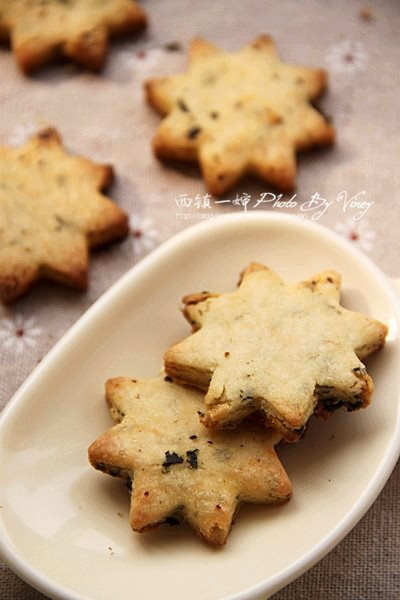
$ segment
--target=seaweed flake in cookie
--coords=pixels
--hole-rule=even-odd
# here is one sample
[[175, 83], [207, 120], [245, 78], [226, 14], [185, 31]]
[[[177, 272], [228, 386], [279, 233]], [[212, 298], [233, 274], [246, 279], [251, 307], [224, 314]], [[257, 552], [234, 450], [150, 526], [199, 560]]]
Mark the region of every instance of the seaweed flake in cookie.
[[27, 291], [36, 280], [46, 278], [80, 289], [87, 287], [88, 249], [123, 237], [128, 231], [127, 215], [101, 192], [112, 181], [112, 170], [110, 166], [97, 164], [85, 158], [68, 155], [63, 148], [60, 137], [54, 129], [49, 128], [41, 132], [20, 148], [10, 148], [0, 147], [0, 299], [6, 302], [13, 301]]
[[0, 0], [0, 37], [11, 40], [14, 54], [19, 67], [25, 72], [30, 72], [60, 56], [63, 56], [88, 69], [97, 70], [103, 65], [107, 50], [109, 38], [139, 30], [146, 25], [146, 14], [134, 0]]
[[170, 466], [183, 463], [184, 459], [176, 453], [167, 451], [165, 454], [165, 459], [162, 465], [163, 470], [166, 471]]
[[290, 441], [300, 437], [309, 418], [314, 412], [325, 417], [341, 406], [345, 406], [349, 412], [366, 407], [370, 402], [373, 389], [373, 382], [361, 361], [384, 345], [387, 327], [378, 321], [344, 308], [340, 304], [340, 275], [333, 271], [324, 272], [298, 284], [286, 284], [273, 271], [262, 265], [252, 263], [244, 272], [238, 289], [234, 293], [190, 295], [184, 298], [184, 313], [194, 331], [191, 336], [167, 350], [164, 357], [166, 370], [177, 382], [192, 385], [206, 391], [205, 408], [199, 416], [203, 423], [210, 428], [233, 427], [246, 416], [257, 411], [263, 412], [267, 423]]
[[268, 36], [261, 36], [237, 52], [226, 52], [201, 39], [194, 39], [190, 45], [188, 70], [181, 74], [150, 80], [145, 84], [148, 101], [165, 117], [152, 140], [154, 152], [158, 158], [199, 162], [208, 190], [215, 195], [223, 195], [246, 173], [254, 174], [283, 191], [291, 190], [295, 186], [296, 170], [296, 151], [331, 144], [334, 140], [334, 129], [312, 103], [326, 87], [326, 73], [322, 70], [287, 65], [279, 59], [272, 39]]
[[89, 460], [96, 469], [133, 482], [131, 498], [130, 525], [136, 531], [143, 532], [165, 522], [175, 524], [177, 514], [186, 520], [205, 541], [217, 546], [224, 544], [230, 530], [234, 513], [239, 502], [278, 503], [288, 500], [291, 494], [290, 482], [273, 449], [280, 439], [280, 435], [254, 423], [239, 429], [221, 432], [207, 430], [199, 421], [198, 412], [203, 406], [203, 393], [167, 381], [162, 377], [147, 380], [122, 378], [108, 380], [106, 387], [106, 398], [112, 416], [118, 423], [94, 442], [89, 449]]

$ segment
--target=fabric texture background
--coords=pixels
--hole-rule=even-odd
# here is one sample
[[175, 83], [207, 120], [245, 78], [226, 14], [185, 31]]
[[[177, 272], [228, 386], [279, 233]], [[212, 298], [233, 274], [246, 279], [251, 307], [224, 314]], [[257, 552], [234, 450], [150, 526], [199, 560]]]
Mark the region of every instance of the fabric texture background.
[[[400, 126], [398, 103], [399, 72], [398, 68], [400, 9], [397, 1], [366, 2], [342, 0], [254, 0], [225, 2], [221, 0], [142, 0], [149, 17], [149, 30], [130, 39], [111, 44], [105, 69], [98, 75], [85, 73], [70, 65], [51, 66], [28, 78], [19, 73], [8, 49], [0, 49], [0, 145], [19, 145], [43, 125], [54, 125], [60, 132], [69, 151], [115, 166], [116, 179], [108, 194], [129, 213], [131, 230], [127, 239], [92, 255], [89, 291], [80, 293], [43, 282], [13, 306], [0, 308], [0, 408], [4, 407], [34, 367], [76, 320], [112, 283], [158, 244], [197, 221], [230, 211], [253, 210], [260, 198], [272, 200], [267, 184], [248, 179], [220, 202], [208, 197], [197, 168], [165, 166], [153, 158], [149, 142], [160, 119], [143, 99], [142, 80], [179, 71], [185, 67], [187, 42], [198, 34], [227, 49], [235, 50], [263, 32], [274, 36], [281, 58], [290, 63], [313, 67], [325, 67], [329, 72], [329, 90], [317, 104], [336, 126], [338, 141], [334, 148], [313, 151], [300, 157], [297, 193], [290, 205], [272, 206], [273, 202], [262, 202], [257, 208], [270, 211], [279, 210], [318, 221], [354, 242], [389, 276], [400, 277], [399, 254], [400, 248], [398, 186], [394, 184], [398, 170]], [[394, 600], [400, 597], [400, 522], [398, 506], [400, 483], [399, 464], [377, 501], [351, 533], [332, 552], [307, 573], [275, 595], [273, 600]], [[38, 600], [43, 597], [2, 565], [0, 569], [0, 598], [10, 600]], [[355, 197], [370, 205], [366, 209], [345, 203]], [[308, 201], [317, 193], [326, 201], [318, 208]]]

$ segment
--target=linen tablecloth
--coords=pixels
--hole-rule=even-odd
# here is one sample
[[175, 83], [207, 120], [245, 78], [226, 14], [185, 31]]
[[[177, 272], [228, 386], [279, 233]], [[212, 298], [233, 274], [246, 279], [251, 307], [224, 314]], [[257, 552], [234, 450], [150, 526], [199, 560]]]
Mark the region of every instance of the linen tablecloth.
[[[44, 125], [54, 125], [60, 132], [69, 151], [114, 165], [116, 178], [109, 195], [130, 214], [130, 234], [126, 240], [91, 255], [90, 287], [85, 294], [43, 282], [14, 305], [0, 310], [0, 409], [5, 405], [39, 361], [78, 318], [117, 279], [150, 250], [186, 226], [225, 212], [258, 209], [270, 211], [280, 210], [327, 225], [356, 244], [388, 275], [400, 277], [399, 254], [400, 201], [398, 188], [400, 127], [398, 114], [400, 9], [397, 0], [375, 2], [315, 0], [254, 0], [225, 2], [221, 0], [142, 0], [142, 4], [150, 17], [147, 32], [112, 44], [105, 69], [98, 75], [88, 74], [68, 65], [46, 68], [29, 78], [19, 73], [8, 49], [0, 50], [0, 144], [18, 146]], [[307, 153], [299, 159], [298, 187], [295, 196], [274, 197], [266, 184], [247, 179], [220, 203], [208, 196], [196, 166], [177, 168], [161, 164], [152, 157], [150, 140], [160, 119], [144, 101], [142, 83], [145, 78], [177, 72], [185, 67], [187, 42], [194, 36], [201, 36], [226, 48], [235, 50], [263, 32], [274, 36], [281, 56], [286, 62], [329, 70], [329, 90], [318, 104], [337, 128], [337, 144], [333, 148]], [[275, 595], [274, 600], [394, 600], [400, 598], [399, 507], [400, 470], [398, 466], [377, 501], [346, 539], [309, 572]], [[10, 600], [38, 600], [44, 597], [23, 582], [4, 566], [0, 566], [0, 598]]]

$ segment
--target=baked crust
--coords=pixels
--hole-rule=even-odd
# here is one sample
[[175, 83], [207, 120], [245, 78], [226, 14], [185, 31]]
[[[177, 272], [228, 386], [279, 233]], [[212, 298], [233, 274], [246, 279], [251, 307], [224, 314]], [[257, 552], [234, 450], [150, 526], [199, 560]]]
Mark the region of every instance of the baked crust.
[[157, 158], [199, 162], [207, 188], [215, 196], [223, 195], [232, 188], [245, 173], [254, 174], [284, 192], [294, 189], [296, 173], [295, 151], [333, 143], [335, 135], [333, 128], [311, 104], [325, 89], [327, 80], [326, 71], [287, 65], [279, 60], [272, 37], [263, 35], [236, 53], [225, 52], [201, 39], [192, 40], [189, 52], [189, 68], [185, 73], [146, 81], [145, 86], [147, 100], [158, 112], [165, 116], [153, 139], [153, 150]]
[[27, 74], [61, 55], [88, 69], [96, 71], [102, 67], [105, 59], [109, 38], [139, 30], [146, 25], [146, 15], [134, 0], [75, 0], [71, 1], [49, 0], [0, 0], [0, 34], [3, 39], [9, 37], [16, 60], [20, 68]]
[[26, 292], [37, 279], [46, 278], [80, 289], [85, 289], [87, 285], [88, 259], [88, 249], [116, 240], [128, 233], [128, 216], [100, 191], [110, 184], [113, 175], [111, 166], [97, 164], [87, 159], [66, 154], [56, 129], [48, 128], [34, 137], [24, 146], [16, 149], [0, 147], [0, 299], [5, 302], [11, 302]]
[[202, 539], [216, 546], [223, 546], [229, 533], [238, 502], [265, 503], [278, 503], [288, 500], [291, 495], [291, 484], [274, 451], [274, 446], [281, 439], [277, 433], [252, 423], [234, 431], [210, 432], [199, 422], [199, 414], [204, 409], [203, 396], [200, 392], [174, 383], [168, 376], [150, 380], [132, 379], [120, 377], [106, 382], [106, 397], [112, 417], [119, 423], [95, 441], [89, 448], [89, 460], [96, 469], [121, 477], [132, 483], [130, 523], [133, 530], [143, 532], [166, 520], [172, 515], [180, 515], [188, 521]]
[[195, 333], [167, 350], [164, 357], [166, 371], [178, 382], [195, 386], [206, 391], [204, 424], [211, 428], [233, 427], [248, 414], [260, 410], [264, 412], [267, 424], [277, 430], [289, 441], [297, 439], [303, 432], [308, 419], [314, 412], [325, 417], [344, 404], [350, 411], [366, 407], [370, 402], [374, 385], [361, 360], [383, 346], [388, 329], [384, 324], [340, 306], [340, 275], [333, 271], [326, 271], [298, 284], [285, 284], [273, 271], [262, 265], [253, 263], [242, 274], [237, 292], [223, 294], [191, 295], [184, 298], [184, 314], [191, 324]]

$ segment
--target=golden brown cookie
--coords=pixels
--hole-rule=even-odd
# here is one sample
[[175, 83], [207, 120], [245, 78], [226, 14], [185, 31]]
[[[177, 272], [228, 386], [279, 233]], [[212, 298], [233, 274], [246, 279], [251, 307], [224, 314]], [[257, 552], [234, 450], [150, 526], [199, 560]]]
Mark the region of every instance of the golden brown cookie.
[[146, 24], [146, 15], [134, 0], [0, 0], [0, 38], [9, 39], [19, 66], [25, 72], [29, 72], [60, 56], [64, 56], [88, 69], [97, 70], [103, 65], [110, 37], [138, 30]]
[[335, 130], [311, 104], [326, 87], [326, 75], [325, 71], [287, 65], [278, 58], [273, 40], [268, 36], [261, 36], [238, 52], [225, 52], [201, 39], [194, 39], [190, 44], [189, 67], [185, 73], [148, 81], [146, 87], [148, 101], [165, 117], [153, 140], [153, 149], [158, 158], [199, 162], [208, 190], [216, 196], [226, 194], [245, 173], [255, 174], [282, 191], [290, 190], [295, 186], [296, 166], [295, 151], [333, 143]]
[[291, 484], [274, 451], [274, 446], [281, 438], [275, 431], [248, 424], [246, 428], [223, 432], [209, 431], [199, 422], [199, 415], [204, 408], [203, 393], [175, 384], [169, 376], [149, 380], [118, 378], [109, 380], [106, 385], [106, 397], [112, 417], [119, 423], [96, 440], [89, 448], [89, 460], [95, 468], [112, 475], [124, 478], [132, 488], [130, 520], [131, 527], [136, 531], [145, 531], [173, 517], [182, 516], [205, 541], [218, 546], [224, 544], [231, 527], [233, 516], [239, 502], [264, 503], [280, 503], [291, 497]]
[[88, 258], [88, 249], [123, 237], [128, 231], [127, 215], [99, 191], [106, 187], [112, 180], [112, 170], [110, 166], [97, 164], [87, 159], [66, 154], [56, 130], [50, 128], [41, 132], [22, 147], [16, 149], [0, 147], [0, 299], [7, 302], [12, 301], [26, 292], [33, 282], [41, 278], [51, 279], [84, 290], [87, 284]]
[[195, 295], [184, 297], [185, 314], [196, 333], [172, 347], [165, 354], [165, 369], [178, 382], [193, 385], [206, 391], [204, 424], [212, 428], [231, 427], [255, 410], [264, 410], [267, 424], [277, 430], [288, 440], [294, 440], [302, 433], [309, 417], [315, 411], [324, 416], [344, 405], [349, 412], [369, 405], [374, 385], [361, 360], [383, 346], [388, 328], [380, 322], [344, 308], [340, 304], [340, 275], [333, 271], [324, 272], [298, 284], [286, 284], [273, 271], [262, 265], [252, 263], [244, 272], [237, 291], [220, 295]]

